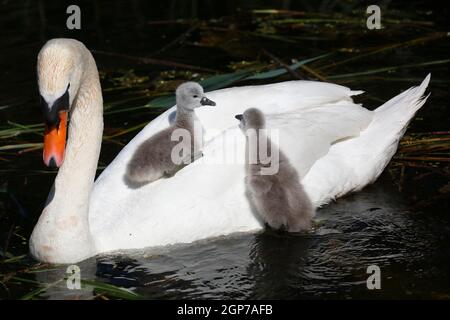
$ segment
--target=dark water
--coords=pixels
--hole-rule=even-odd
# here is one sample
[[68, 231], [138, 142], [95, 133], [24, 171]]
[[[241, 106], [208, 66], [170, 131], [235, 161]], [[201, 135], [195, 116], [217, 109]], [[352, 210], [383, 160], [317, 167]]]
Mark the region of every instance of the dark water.
[[[303, 59], [334, 51], [333, 57], [310, 65], [332, 81], [367, 91], [359, 100], [371, 109], [407, 88], [420, 82], [428, 72], [432, 72], [431, 97], [412, 123], [408, 133], [448, 131], [449, 116], [448, 107], [449, 64], [436, 62], [422, 67], [417, 64], [448, 59], [450, 43], [445, 23], [448, 18], [448, 10], [419, 1], [383, 4], [383, 18], [389, 20], [381, 31], [368, 32], [363, 23], [345, 23], [341, 21], [364, 18], [366, 6], [356, 2], [256, 1], [166, 1], [161, 3], [142, 1], [82, 1], [82, 31], [65, 30], [66, 3], [53, 1], [4, 1], [0, 6], [0, 123], [1, 131], [16, 124], [29, 125], [41, 122], [35, 79], [35, 58], [43, 42], [54, 37], [72, 37], [82, 40], [93, 52], [101, 73], [105, 104], [105, 135], [112, 135], [151, 120], [163, 109], [147, 108], [127, 111], [173, 89], [179, 82], [192, 79], [198, 80], [215, 72], [228, 73], [241, 66], [270, 63], [263, 49], [289, 63], [291, 59]], [[420, 162], [408, 165], [395, 158], [378, 182], [360, 192], [343, 198], [319, 210], [316, 230], [309, 235], [289, 236], [268, 231], [256, 234], [240, 234], [187, 245], [92, 258], [79, 264], [83, 278], [127, 288], [146, 298], [277, 298], [281, 299], [364, 298], [450, 298], [450, 221], [448, 199], [448, 165], [438, 162]], [[55, 175], [42, 165], [41, 150], [22, 149], [0, 150], [0, 298], [16, 299], [41, 289], [33, 298], [93, 298], [98, 292], [86, 288], [80, 291], [67, 290], [64, 282], [54, 283], [64, 277], [65, 268], [38, 264], [26, 256], [28, 238], [39, 215]], [[251, 14], [251, 10], [269, 8], [305, 11], [317, 19], [330, 19], [286, 27], [276, 26], [263, 16]], [[138, 131], [131, 131], [103, 144], [99, 172]], [[37, 132], [0, 139], [0, 146], [42, 142], [42, 137]], [[382, 290], [366, 290], [367, 267], [374, 264], [381, 268]], [[174, 68], [166, 65], [141, 63], [125, 55], [174, 61], [194, 66], [190, 68]], [[380, 48], [420, 38], [424, 39], [408, 46], [399, 46], [343, 64], [334, 63]], [[379, 73], [332, 79], [333, 76], [394, 66], [412, 66]], [[292, 79], [290, 74], [267, 82]]]

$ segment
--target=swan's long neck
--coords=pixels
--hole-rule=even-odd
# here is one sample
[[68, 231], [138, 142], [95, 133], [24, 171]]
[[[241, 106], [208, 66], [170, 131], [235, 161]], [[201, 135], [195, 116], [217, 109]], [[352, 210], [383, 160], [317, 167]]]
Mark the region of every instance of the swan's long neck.
[[65, 157], [64, 161], [55, 180], [55, 200], [58, 200], [58, 195], [62, 199], [66, 199], [70, 196], [69, 203], [64, 203], [65, 209], [69, 206], [77, 208], [88, 204], [89, 196], [93, 186], [101, 146], [103, 127], [103, 107], [101, 91], [97, 70], [94, 61], [94, 65], [91, 64], [85, 75], [85, 79], [81, 85], [77, 96], [74, 102], [73, 110], [70, 116], [70, 122]]
[[86, 53], [86, 60], [84, 64], [84, 71], [78, 92], [71, 109], [68, 136], [64, 161], [58, 172], [51, 194], [30, 239], [30, 251], [39, 260], [54, 263], [71, 263], [80, 261], [95, 254], [95, 245], [90, 232], [89, 223], [89, 199], [93, 186], [101, 146], [103, 127], [103, 106], [100, 83], [97, 68], [94, 60], [90, 53]]

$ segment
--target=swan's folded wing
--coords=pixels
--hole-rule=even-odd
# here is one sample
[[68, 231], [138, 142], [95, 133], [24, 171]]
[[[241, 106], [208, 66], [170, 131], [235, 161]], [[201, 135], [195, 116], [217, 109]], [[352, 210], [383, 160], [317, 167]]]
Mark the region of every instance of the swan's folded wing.
[[372, 119], [373, 113], [355, 104], [347, 103], [348, 104], [330, 105], [326, 105], [308, 109], [293, 113], [288, 113], [270, 116], [267, 117], [267, 125], [270, 130], [279, 130], [278, 144], [283, 153], [287, 156], [291, 163], [297, 170], [301, 178], [305, 176], [313, 164], [319, 159], [327, 154], [330, 148], [335, 142], [356, 137], [368, 126]]
[[217, 107], [205, 107], [197, 109], [196, 113], [200, 120], [205, 130], [206, 135], [211, 138], [227, 129], [237, 125], [234, 115], [241, 114], [247, 109], [252, 107], [260, 109], [265, 115], [273, 115], [285, 113], [292, 113], [320, 106], [331, 106], [343, 104], [353, 104], [352, 96], [362, 93], [362, 91], [353, 91], [346, 87], [334, 84], [314, 81], [303, 81], [290, 81], [266, 85], [236, 87], [224, 89], [206, 93], [209, 98], [217, 102]]

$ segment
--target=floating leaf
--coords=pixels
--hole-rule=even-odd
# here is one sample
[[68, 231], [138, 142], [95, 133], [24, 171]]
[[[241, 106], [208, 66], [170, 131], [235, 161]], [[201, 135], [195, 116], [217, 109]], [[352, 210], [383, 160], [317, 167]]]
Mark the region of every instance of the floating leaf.
[[[46, 284], [41, 288], [39, 288], [21, 297], [20, 300], [31, 300], [39, 297], [39, 295], [47, 290], [52, 287], [55, 286], [63, 281], [65, 279], [61, 279], [56, 281], [55, 282], [50, 284]], [[17, 280], [19, 280], [23, 282], [28, 282], [23, 280], [27, 280], [25, 279], [14, 277]]]
[[81, 280], [82, 286], [86, 288], [91, 288], [98, 293], [109, 295], [109, 296], [121, 299], [133, 300], [140, 299], [140, 295], [137, 294], [128, 289], [122, 288], [109, 284], [101, 282], [90, 280]]

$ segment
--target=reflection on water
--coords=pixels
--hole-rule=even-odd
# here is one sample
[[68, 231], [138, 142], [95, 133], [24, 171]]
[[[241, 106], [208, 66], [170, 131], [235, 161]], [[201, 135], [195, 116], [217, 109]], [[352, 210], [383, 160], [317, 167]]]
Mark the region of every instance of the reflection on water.
[[[203, 241], [193, 244], [93, 258], [80, 264], [83, 278], [99, 280], [129, 289], [147, 298], [185, 298], [194, 299], [205, 298], [304, 299], [327, 298], [443, 298], [447, 290], [445, 285], [450, 279], [450, 273], [446, 265], [433, 263], [442, 259], [447, 263], [450, 246], [450, 225], [412, 213], [400, 194], [387, 181], [368, 187], [364, 192], [341, 199], [318, 212], [316, 230], [310, 234], [294, 236], [267, 231], [256, 234], [241, 234], [219, 239]], [[90, 291], [68, 291], [64, 286], [54, 286], [40, 296], [46, 298], [87, 298], [95, 295]], [[381, 291], [366, 289], [367, 267], [374, 264], [381, 268]], [[36, 273], [36, 279], [46, 283], [52, 283], [63, 276], [64, 269], [54, 272]]]

